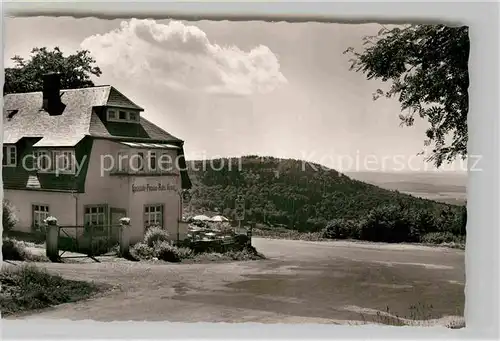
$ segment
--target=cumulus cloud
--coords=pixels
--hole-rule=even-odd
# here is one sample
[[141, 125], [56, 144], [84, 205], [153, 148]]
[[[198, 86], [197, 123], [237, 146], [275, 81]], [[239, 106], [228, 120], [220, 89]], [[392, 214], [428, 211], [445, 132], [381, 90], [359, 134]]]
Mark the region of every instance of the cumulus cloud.
[[178, 21], [171, 21], [167, 24], [160, 24], [153, 20], [133, 20], [121, 22], [120, 28], [101, 35], [94, 35], [87, 38], [81, 43], [81, 48], [90, 50], [100, 68], [116, 77], [127, 79], [141, 79], [162, 84], [176, 90], [191, 90], [215, 93], [238, 94], [267, 93], [286, 83], [287, 79], [281, 72], [278, 58], [267, 46], [259, 45], [248, 51], [244, 51], [235, 46], [221, 46], [211, 43], [205, 32], [195, 26], [186, 25]]

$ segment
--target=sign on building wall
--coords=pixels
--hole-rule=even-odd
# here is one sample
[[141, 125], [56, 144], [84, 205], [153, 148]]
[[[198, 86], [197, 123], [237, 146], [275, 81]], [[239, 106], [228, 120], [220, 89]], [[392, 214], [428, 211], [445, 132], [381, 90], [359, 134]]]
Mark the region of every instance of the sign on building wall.
[[140, 192], [149, 192], [170, 191], [176, 191], [177, 189], [176, 185], [170, 184], [162, 184], [158, 182], [159, 183], [146, 184], [142, 185], [132, 184], [132, 191], [133, 193]]

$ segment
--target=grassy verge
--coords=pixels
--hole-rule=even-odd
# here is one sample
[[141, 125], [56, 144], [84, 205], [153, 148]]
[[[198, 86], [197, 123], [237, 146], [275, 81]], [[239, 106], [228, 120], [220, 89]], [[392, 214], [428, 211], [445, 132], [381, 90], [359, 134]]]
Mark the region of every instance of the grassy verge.
[[191, 257], [183, 259], [183, 263], [194, 263], [217, 262], [242, 261], [258, 260], [265, 259], [265, 256], [257, 252], [255, 249], [248, 248], [241, 251], [230, 251], [223, 253], [208, 252], [204, 253], [197, 254]]
[[[371, 242], [368, 240], [349, 238], [325, 238], [322, 232], [307, 232], [303, 233], [292, 230], [279, 230], [257, 229], [253, 229], [253, 236], [258, 237], [274, 239], [296, 240], [311, 241], [324, 241], [324, 242], [336, 240], [346, 240], [362, 242]], [[409, 244], [419, 244], [427, 246], [436, 246], [460, 249], [465, 249], [465, 237], [460, 237], [454, 236], [451, 238], [448, 233], [438, 233], [430, 233], [422, 237], [419, 242], [414, 242]]]
[[463, 317], [455, 316], [449, 316], [451, 317], [437, 319], [432, 317], [432, 312], [433, 308], [432, 305], [425, 305], [420, 303], [409, 307], [410, 313], [408, 316], [399, 316], [390, 311], [388, 306], [385, 311], [376, 311], [360, 312], [361, 319], [362, 324], [368, 324], [372, 323], [395, 326], [434, 326], [438, 325], [453, 329], [465, 328], [465, 320]]
[[268, 238], [275, 239], [302, 240], [307, 241], [325, 241], [332, 240], [323, 237], [321, 232], [307, 232], [303, 233], [293, 230], [270, 230], [258, 229], [254, 228], [252, 231], [252, 235], [256, 237]]
[[0, 275], [2, 290], [0, 297], [0, 303], [2, 314], [7, 316], [27, 311], [41, 309], [60, 304], [72, 302], [87, 298], [98, 292], [100, 288], [96, 285], [86, 282], [67, 280], [59, 276], [50, 274], [33, 266], [26, 266], [2, 269]]
[[159, 260], [174, 263], [192, 263], [215, 262], [240, 261], [244, 261], [266, 259], [262, 254], [258, 253], [256, 249], [250, 246], [246, 247], [241, 250], [233, 250], [225, 252], [204, 252], [196, 253], [188, 247], [177, 247], [172, 245], [168, 242], [163, 242], [155, 243], [152, 247], [144, 243], [138, 243], [131, 248], [130, 255], [133, 260], [142, 261]]

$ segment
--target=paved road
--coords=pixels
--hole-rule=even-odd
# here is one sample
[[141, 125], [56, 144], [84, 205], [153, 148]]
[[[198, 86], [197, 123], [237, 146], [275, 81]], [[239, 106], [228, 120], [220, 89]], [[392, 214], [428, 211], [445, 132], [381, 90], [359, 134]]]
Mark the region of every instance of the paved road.
[[156, 264], [134, 263], [123, 261], [115, 262], [72, 264], [45, 264], [41, 265], [68, 278], [104, 282], [118, 286], [116, 290], [91, 300], [64, 305], [24, 317], [86, 319], [105, 321], [122, 320], [164, 320], [176, 322], [237, 322], [298, 323], [302, 322], [337, 323], [342, 321], [363, 320], [383, 322], [383, 318], [374, 314], [379, 312], [419, 319], [427, 318], [436, 319], [445, 316], [462, 316], [464, 304], [464, 252], [460, 250], [393, 245], [379, 245], [342, 242], [316, 242], [273, 240], [254, 238], [253, 243], [257, 249], [267, 256], [269, 260], [220, 264]]

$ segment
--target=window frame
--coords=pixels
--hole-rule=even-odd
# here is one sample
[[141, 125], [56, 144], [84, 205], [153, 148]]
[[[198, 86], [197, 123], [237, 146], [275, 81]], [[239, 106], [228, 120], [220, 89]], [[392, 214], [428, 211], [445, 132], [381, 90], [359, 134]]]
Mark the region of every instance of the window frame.
[[[36, 150], [36, 148], [33, 152], [34, 162], [34, 168], [39, 172], [48, 173], [51, 171], [51, 167], [47, 167], [43, 169], [41, 168], [40, 161], [42, 160], [41, 156], [44, 155], [49, 155], [48, 159], [50, 160], [50, 163], [52, 163], [52, 158], [51, 154], [49, 150], [42, 149]], [[47, 160], [47, 158], [43, 158], [43, 160]]]
[[[17, 167], [17, 163], [18, 159], [17, 154], [17, 146], [13, 145], [3, 145], [2, 154], [2, 158], [3, 158], [2, 162], [2, 166], [5, 167]], [[12, 159], [12, 155], [13, 157], [13, 162]]]
[[[164, 224], [165, 218], [164, 211], [165, 213], [164, 206], [166, 206], [162, 203], [157, 203], [153, 204], [145, 204], [143, 208], [143, 226], [145, 231], [152, 226], [160, 226], [163, 230], [164, 228]], [[156, 217], [156, 216], [159, 212], [160, 217], [160, 221], [159, 225], [156, 218], [154, 219], [155, 223], [156, 224], [149, 224], [152, 215]], [[154, 207], [155, 209], [154, 213], [150, 211], [146, 212], [147, 208], [148, 210]], [[159, 211], [156, 211], [157, 208], [159, 208]], [[145, 224], [147, 220], [148, 224]]]
[[[118, 119], [117, 112], [115, 109], [108, 109], [107, 112], [107, 120], [110, 121], [116, 120]], [[112, 113], [114, 117], [111, 117], [110, 113]]]
[[[86, 232], [87, 231], [89, 227], [93, 226], [98, 227], [93, 231], [100, 232], [101, 232], [105, 230], [105, 229], [109, 224], [109, 212], [108, 205], [106, 204], [92, 204], [90, 205], [84, 205], [83, 212], [83, 224], [85, 228]], [[88, 222], [86, 218], [89, 214], [91, 218], [95, 214], [98, 218], [102, 213], [103, 219], [103, 223], [102, 225], [96, 224], [98, 225], [92, 225], [90, 222], [93, 219], [89, 219], [90, 221], [89, 220]], [[87, 213], [87, 209], [91, 210], [95, 208], [96, 210], [102, 209], [102, 212], [96, 211], [98, 212], [93, 212]]]
[[[50, 205], [41, 203], [32, 203], [31, 207], [32, 213], [32, 220], [31, 227], [33, 231], [45, 232], [39, 227], [41, 227], [45, 225], [43, 222], [46, 218], [50, 216]], [[46, 215], [44, 219], [40, 220], [38, 227], [36, 224], [36, 217], [40, 218], [41, 214]], [[41, 207], [47, 208], [47, 211], [40, 210], [40, 206]]]
[[[124, 150], [121, 150], [116, 153], [117, 158], [117, 164], [115, 165], [115, 169], [114, 171], [118, 173], [128, 173], [130, 167], [129, 166], [130, 160], [129, 156], [130, 154], [129, 152]], [[122, 156], [128, 156], [124, 158], [123, 159], [121, 163], [120, 161], [121, 155]]]
[[[108, 108], [106, 111], [106, 120], [109, 122], [120, 122], [139, 123], [140, 121], [140, 114], [141, 113], [136, 110], [130, 110], [123, 108]], [[120, 118], [120, 113], [124, 113], [125, 117], [126, 118]], [[113, 113], [114, 118], [109, 114]], [[134, 117], [133, 119], [130, 117]]]
[[[127, 111], [123, 110], [118, 110], [118, 115], [117, 119], [120, 121], [128, 121], [129, 119], [128, 120], [129, 116], [129, 113]], [[122, 115], [123, 113], [123, 118], [121, 117]]]
[[[128, 118], [130, 122], [140, 122], [140, 113], [138, 112], [133, 111], [129, 111], [128, 114]], [[134, 115], [135, 119], [132, 119], [131, 116]]]
[[[56, 173], [56, 160], [61, 155], [67, 154], [69, 162], [70, 168], [66, 170], [61, 169], [57, 171], [57, 173], [62, 174], [75, 174], [76, 170], [76, 162], [77, 164], [75, 149], [40, 149], [33, 151], [34, 168], [41, 173]], [[49, 167], [42, 169], [40, 160], [48, 160], [45, 158], [41, 158], [42, 155], [48, 155], [48, 159], [51, 161]]]

